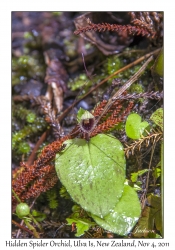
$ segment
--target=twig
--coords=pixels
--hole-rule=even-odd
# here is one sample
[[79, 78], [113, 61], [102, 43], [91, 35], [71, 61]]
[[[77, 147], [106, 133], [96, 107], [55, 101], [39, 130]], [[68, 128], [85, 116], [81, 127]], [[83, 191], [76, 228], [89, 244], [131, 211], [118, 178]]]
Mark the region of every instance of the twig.
[[160, 50], [160, 48], [143, 56], [131, 63], [116, 71], [103, 80], [98, 84], [95, 86], [82, 97], [79, 99], [65, 110], [58, 118], [59, 121], [61, 122], [64, 118], [72, 109], [75, 105], [76, 105], [82, 100], [103, 84], [108, 81], [108, 80], [114, 76], [115, 76], [120, 73], [132, 67], [133, 67], [138, 64], [144, 60], [149, 58], [150, 56], [158, 54]]
[[155, 142], [152, 147], [151, 155], [148, 169], [149, 169], [148, 173], [147, 174], [146, 189], [146, 191], [145, 196], [146, 194], [148, 189], [149, 179], [150, 170], [152, 161], [155, 148], [155, 144], [156, 146]]
[[117, 99], [117, 98], [121, 96], [125, 90], [129, 88], [132, 84], [133, 83], [138, 79], [149, 63], [149, 62], [153, 60], [153, 56], [151, 56], [133, 76], [118, 90], [109, 100], [104, 109], [100, 115], [96, 120], [92, 129], [93, 130], [89, 132], [91, 133], [98, 123], [101, 118], [110, 108]]
[[26, 165], [30, 166], [31, 165], [33, 164], [36, 154], [36, 153], [40, 146], [45, 140], [49, 132], [49, 130], [46, 131], [42, 134], [40, 138], [37, 142], [32, 152], [29, 157], [27, 163], [26, 161]]
[[148, 133], [148, 136], [143, 137], [135, 141], [131, 144], [128, 146], [126, 143], [126, 148], [124, 149], [125, 151], [126, 156], [129, 157], [129, 153], [132, 153], [130, 154], [134, 155], [134, 151], [137, 147], [138, 150], [140, 150], [142, 146], [142, 143], [145, 143], [146, 147], [148, 147], [150, 143], [150, 141], [154, 144], [156, 142], [157, 142], [162, 139], [163, 133], [162, 131], [153, 131], [153, 133]]
[[135, 99], [143, 98], [152, 99], [159, 100], [163, 98], [163, 91], [161, 92], [155, 91], [157, 92], [152, 91], [151, 92], [139, 93], [140, 94], [135, 93], [131, 94], [122, 95], [116, 99], [122, 100]]
[[142, 197], [141, 198], [142, 202], [143, 200], [142, 205], [142, 209], [145, 207], [146, 197], [147, 192], [149, 183], [149, 178], [151, 166], [152, 161], [155, 148], [155, 143], [154, 143], [152, 148], [150, 160], [148, 170], [146, 181], [146, 185], [145, 190]]
[[[158, 54], [161, 49], [160, 48], [143, 56], [131, 63], [116, 71], [112, 74], [110, 75], [95, 86], [90, 90], [83, 96], [79, 99], [77, 100], [70, 106], [58, 117], [58, 121], [61, 122], [65, 117], [72, 109], [72, 108], [85, 98], [94, 91], [111, 78], [128, 69], [135, 66], [144, 60], [149, 58], [150, 56]], [[15, 101], [27, 101], [33, 99], [32, 96], [28, 96], [27, 95], [23, 96], [14, 96], [13, 99]]]

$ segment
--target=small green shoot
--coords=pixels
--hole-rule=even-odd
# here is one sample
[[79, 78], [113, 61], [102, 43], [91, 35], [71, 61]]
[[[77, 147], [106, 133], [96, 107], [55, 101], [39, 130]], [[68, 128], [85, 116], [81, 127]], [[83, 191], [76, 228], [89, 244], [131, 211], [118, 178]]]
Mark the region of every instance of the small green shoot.
[[84, 234], [86, 230], [87, 231], [88, 231], [90, 227], [95, 225], [97, 223], [92, 222], [88, 219], [82, 218], [78, 218], [74, 216], [71, 217], [66, 219], [68, 223], [68, 225], [72, 225], [72, 223], [75, 223], [76, 225], [77, 233], [74, 235], [78, 237]]
[[133, 182], [137, 182], [138, 177], [143, 175], [145, 173], [149, 171], [149, 169], [145, 169], [141, 170], [136, 173], [131, 173], [131, 181]]

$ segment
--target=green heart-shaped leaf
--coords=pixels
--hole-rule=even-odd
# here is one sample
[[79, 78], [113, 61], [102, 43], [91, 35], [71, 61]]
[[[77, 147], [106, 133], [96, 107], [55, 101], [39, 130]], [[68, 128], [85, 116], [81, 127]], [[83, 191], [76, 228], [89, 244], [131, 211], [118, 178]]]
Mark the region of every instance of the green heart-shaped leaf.
[[149, 126], [149, 123], [146, 121], [141, 122], [141, 117], [139, 115], [134, 113], [135, 114], [130, 114], [127, 119], [125, 127], [125, 130], [128, 137], [132, 139], [140, 139], [145, 129], [145, 128]]
[[75, 202], [81, 205], [85, 210], [94, 214], [102, 218], [104, 216], [109, 213], [109, 210], [113, 208], [118, 201], [122, 194], [125, 180], [125, 160], [123, 146], [118, 140], [113, 137], [102, 134], [100, 134], [92, 138], [91, 138], [89, 142], [83, 139], [75, 139], [67, 141], [67, 145], [63, 152], [57, 154], [55, 164], [57, 174], [63, 184]]
[[129, 233], [136, 223], [138, 221], [141, 211], [140, 203], [137, 194], [133, 188], [127, 185], [124, 185], [124, 190], [122, 195], [119, 201], [113, 209], [111, 209], [110, 213], [106, 215], [103, 219], [91, 214], [91, 216], [97, 223], [99, 225], [105, 229], [111, 231], [120, 235], [125, 235]]

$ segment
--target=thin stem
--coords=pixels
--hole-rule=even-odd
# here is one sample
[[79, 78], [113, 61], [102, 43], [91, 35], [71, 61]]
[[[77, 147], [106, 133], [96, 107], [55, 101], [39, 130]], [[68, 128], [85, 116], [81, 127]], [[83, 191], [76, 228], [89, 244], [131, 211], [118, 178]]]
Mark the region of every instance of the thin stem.
[[152, 148], [151, 155], [151, 156], [148, 169], [149, 169], [148, 173], [147, 174], [146, 189], [146, 191], [145, 195], [146, 195], [148, 188], [149, 182], [149, 178], [151, 167], [151, 165], [152, 161], [155, 148], [155, 143], [154, 143]]
[[100, 87], [100, 86], [106, 82], [111, 78], [116, 75], [117, 75], [122, 72], [138, 64], [144, 60], [150, 57], [150, 56], [158, 54], [161, 49], [160, 48], [143, 56], [131, 63], [116, 71], [112, 74], [110, 75], [95, 86], [90, 90], [82, 97], [75, 102], [64, 111], [63, 114], [60, 115], [58, 119], [59, 121], [59, 122], [63, 120], [66, 115], [70, 112], [75, 105], [76, 105], [82, 100], [90, 94], [95, 90]]
[[25, 218], [24, 221], [26, 225], [33, 233], [36, 238], [40, 238], [39, 234], [38, 233], [34, 227], [33, 227]]
[[153, 60], [153, 56], [149, 57], [148, 59], [136, 73], [121, 87], [109, 100], [105, 107], [103, 111], [96, 121], [91, 132], [93, 131], [93, 130], [96, 126], [103, 115], [108, 111], [115, 101], [116, 101], [117, 97], [121, 96], [124, 91], [129, 88], [132, 84], [133, 83], [140, 77], [142, 73], [146, 68], [149, 63]]
[[41, 226], [37, 221], [32, 215], [33, 214], [30, 214], [28, 215], [31, 219], [36, 225], [40, 230], [40, 231], [44, 231], [43, 230]]
[[13, 189], [12, 188], [12, 192], [18, 202], [21, 203], [22, 202]]
[[29, 157], [27, 163], [26, 161], [26, 165], [30, 166], [31, 165], [32, 165], [36, 156], [37, 152], [37, 151], [42, 143], [43, 143], [46, 138], [48, 134], [48, 132], [50, 130], [45, 131], [40, 137], [40, 138], [36, 144], [32, 152]]

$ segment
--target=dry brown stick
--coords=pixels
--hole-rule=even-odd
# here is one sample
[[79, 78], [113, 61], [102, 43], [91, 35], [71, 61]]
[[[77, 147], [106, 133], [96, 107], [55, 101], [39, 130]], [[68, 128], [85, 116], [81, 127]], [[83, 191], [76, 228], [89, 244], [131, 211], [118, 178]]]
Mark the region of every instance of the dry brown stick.
[[[144, 56], [141, 57], [135, 61], [120, 69], [115, 72], [103, 80], [96, 86], [93, 88], [81, 98], [73, 103], [73, 105], [72, 105], [65, 110], [62, 115], [61, 114], [58, 119], [60, 123], [61, 122], [67, 114], [68, 113], [69, 113], [72, 108], [83, 99], [93, 91], [96, 89], [112, 77], [122, 72], [123, 71], [128, 69], [136, 65], [142, 61], [159, 52], [161, 50], [159, 49], [149, 53]], [[33, 162], [37, 151], [39, 147], [46, 137], [47, 133], [45, 132], [44, 132], [39, 140], [35, 146], [35, 147], [30, 156], [27, 162], [27, 165], [30, 166]], [[124, 84], [122, 88], [121, 87], [117, 93], [111, 98], [114, 98], [125, 91], [128, 86], [128, 82]], [[111, 108], [110, 107], [109, 101], [108, 103], [109, 107], [106, 104], [106, 107], [104, 111], [102, 112], [104, 113], [106, 109], [107, 108]], [[140, 72], [136, 73], [136, 78], [139, 73]], [[103, 114], [102, 114], [98, 120], [100, 119]], [[130, 86], [132, 84], [131, 82]]]
[[[136, 65], [145, 59], [146, 59], [156, 54], [161, 50], [159, 49], [149, 53], [144, 56], [141, 57], [135, 61], [118, 70], [103, 80], [96, 86], [93, 88], [81, 98], [73, 103], [73, 104], [64, 111], [62, 115], [59, 116], [58, 121], [61, 122], [64, 118], [70, 111], [74, 106], [96, 89], [112, 77]], [[140, 71], [143, 71], [142, 67], [145, 65], [143, 65], [139, 71], [135, 74], [132, 80], [126, 81], [128, 82], [124, 84], [123, 87], [118, 90], [112, 98], [113, 99], [122, 94], [137, 78], [140, 73]], [[46, 136], [45, 131], [37, 143], [34, 149], [27, 162], [27, 165], [31, 165], [33, 163], [36, 153], [37, 150]], [[98, 122], [106, 110], [110, 108], [112, 101], [110, 104], [111, 98], [110, 100], [106, 106], [105, 109], [101, 115], [98, 119]]]
[[116, 97], [120, 97], [126, 89], [128, 89], [132, 84], [133, 83], [137, 80], [138, 80], [138, 79], [144, 70], [145, 70], [149, 63], [150, 62], [153, 60], [153, 56], [149, 57], [148, 59], [136, 73], [121, 87], [108, 101], [108, 102], [105, 107], [99, 118], [97, 119], [96, 123], [98, 123], [98, 122], [102, 116], [103, 116], [105, 112], [106, 113], [115, 101], [118, 98]]
[[34, 161], [36, 154], [37, 151], [39, 147], [44, 141], [46, 138], [48, 134], [48, 130], [46, 131], [42, 134], [40, 138], [37, 142], [32, 152], [29, 157], [27, 162], [25, 163], [29, 166], [32, 165]]
[[146, 68], [148, 66], [149, 62], [153, 60], [153, 56], [152, 56], [147, 59], [147, 60], [137, 72], [122, 86], [108, 101], [100, 115], [95, 121], [93, 126], [91, 130], [91, 131], [88, 132], [88, 136], [93, 133], [94, 129], [97, 125], [100, 120], [104, 114], [106, 114], [111, 107], [117, 99], [119, 97], [125, 92], [125, 90], [129, 88], [132, 84], [133, 83], [140, 77], [142, 73]]
[[65, 110], [62, 114], [63, 115], [60, 115], [58, 119], [60, 123], [64, 118], [70, 111], [70, 110], [82, 100], [95, 90], [100, 87], [100, 86], [106, 82], [111, 78], [116, 75], [134, 66], [138, 64], [144, 60], [149, 58], [150, 56], [158, 54], [160, 50], [160, 48], [143, 56], [131, 63], [116, 71], [103, 80], [89, 91], [81, 98], [79, 99]]
[[[118, 74], [134, 66], [135, 66], [144, 60], [149, 58], [150, 56], [158, 54], [160, 50], [160, 48], [143, 56], [131, 63], [116, 71], [112, 74], [110, 75], [99, 83], [86, 93], [86, 94], [76, 101], [70, 106], [58, 117], [58, 121], [61, 122], [65, 117], [72, 109], [75, 105], [76, 105], [82, 100], [103, 84], [109, 80], [109, 79]], [[14, 96], [13, 99], [15, 101], [19, 101], [30, 100], [30, 96], [25, 96], [25, 98], [21, 96]]]

